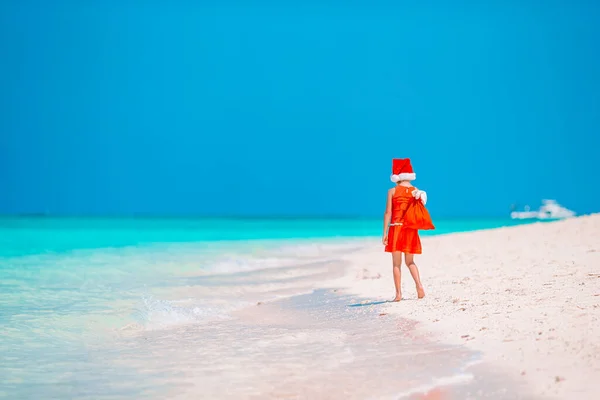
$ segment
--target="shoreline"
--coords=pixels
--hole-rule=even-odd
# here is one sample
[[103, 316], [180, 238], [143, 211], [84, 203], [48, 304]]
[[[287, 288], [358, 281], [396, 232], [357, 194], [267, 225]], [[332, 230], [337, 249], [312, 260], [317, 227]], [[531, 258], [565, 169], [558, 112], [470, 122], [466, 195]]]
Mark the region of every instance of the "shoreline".
[[[431, 335], [420, 331], [417, 321], [384, 312], [385, 304], [364, 304], [359, 296], [341, 294], [337, 290], [317, 289], [311, 293], [270, 301], [235, 311], [230, 320], [144, 332], [120, 341], [118, 353], [129, 352], [127, 359], [111, 360], [121, 371], [142, 371], [152, 384], [145, 393], [154, 398], [187, 399], [191, 398], [254, 399], [377, 399], [440, 400], [480, 398], [479, 393], [490, 399], [534, 399], [521, 394], [526, 390], [517, 382], [513, 382], [501, 371], [490, 370], [482, 361], [480, 352], [437, 340]], [[144, 349], [134, 353], [130, 349]]]
[[[510, 380], [527, 384], [529, 395], [563, 399], [595, 399], [600, 390], [600, 382], [593, 379], [600, 376], [600, 275], [596, 267], [600, 264], [600, 214], [595, 214], [566, 220], [422, 237], [424, 254], [416, 257], [427, 296], [417, 302], [415, 288], [406, 265], [402, 267], [403, 300], [398, 303], [384, 303], [384, 312], [419, 321], [419, 331], [433, 336], [441, 343], [463, 346], [483, 353], [483, 363], [496, 370], [503, 371]], [[372, 301], [384, 301], [392, 298], [393, 288], [391, 261], [378, 243], [372, 249], [346, 258], [349, 264], [345, 277], [325, 285], [330, 288], [338, 287], [342, 293], [353, 294]]]
[[[288, 346], [301, 346], [288, 355], [295, 361], [282, 364], [285, 374], [277, 369], [279, 353], [272, 351], [270, 359], [257, 360], [245, 352], [237, 355], [254, 370], [270, 364], [269, 373], [238, 377], [249, 392], [263, 398], [340, 398], [327, 393], [337, 385], [345, 386], [344, 398], [445, 400], [475, 398], [506, 399], [594, 399], [600, 387], [593, 379], [600, 369], [598, 339], [599, 297], [592, 297], [587, 315], [568, 315], [583, 303], [561, 302], [561, 295], [573, 298], [588, 290], [600, 292], [599, 280], [591, 279], [588, 285], [573, 285], [572, 276], [585, 278], [599, 259], [600, 214], [563, 221], [545, 222], [422, 237], [424, 252], [417, 259], [427, 296], [418, 301], [409, 272], [403, 265], [403, 300], [399, 303], [389, 303], [393, 289], [390, 258], [375, 237], [351, 241], [360, 247], [328, 261], [336, 266], [324, 275], [306, 274], [302, 292], [289, 293], [282, 298], [254, 298], [257, 302], [233, 312], [231, 321], [215, 322], [236, 341], [249, 341], [248, 336], [236, 336], [234, 327], [246, 329], [260, 346], [279, 347], [285, 353]], [[435, 353], [435, 360], [442, 355], [456, 354], [441, 363], [429, 359], [424, 375], [404, 381], [401, 389], [394, 385], [379, 381], [388, 391], [374, 385], [362, 395], [346, 391], [357, 385], [364, 389], [358, 370], [367, 365], [379, 372], [393, 370], [405, 377], [411, 374], [419, 346], [439, 346], [444, 351]], [[162, 356], [171, 351], [170, 362], [177, 360], [178, 369], [193, 371], [205, 368], [170, 348], [163, 336], [185, 342], [193, 349], [214, 327], [193, 325], [141, 334], [164, 347]], [[379, 360], [367, 351], [372, 342], [389, 344], [394, 335], [373, 336], [370, 329], [393, 330], [402, 325], [395, 333], [412, 337], [406, 345], [410, 348], [407, 358]], [[555, 274], [566, 266], [564, 248], [556, 244], [584, 236], [582, 241], [572, 245], [567, 255], [573, 258], [574, 273]], [[201, 396], [212, 390], [198, 387], [175, 396]], [[329, 360], [329, 370], [321, 371], [313, 361], [320, 357]], [[464, 351], [475, 356], [462, 364], [456, 364]], [[216, 369], [228, 371], [233, 365], [221, 360]], [[346, 350], [335, 355], [322, 343]], [[229, 352], [219, 347], [211, 349], [214, 357]], [[246, 392], [224, 393], [223, 398], [245, 396]], [[185, 384], [198, 380], [197, 372], [192, 372]], [[351, 298], [357, 303], [344, 306], [339, 303]], [[323, 345], [302, 356], [303, 352], [319, 343]], [[362, 354], [358, 366], [351, 361], [357, 354]], [[270, 271], [287, 275], [285, 267]], [[384, 346], [376, 345], [370, 352], [381, 352]], [[550, 279], [553, 285], [544, 285], [539, 278]], [[573, 342], [580, 344], [579, 352], [573, 352]], [[454, 368], [454, 372], [441, 372], [444, 368]], [[318, 327], [329, 320], [329, 328]], [[589, 362], [581, 362], [581, 351]], [[288, 383], [281, 386], [275, 376]], [[561, 325], [561, 318], [569, 321]]]

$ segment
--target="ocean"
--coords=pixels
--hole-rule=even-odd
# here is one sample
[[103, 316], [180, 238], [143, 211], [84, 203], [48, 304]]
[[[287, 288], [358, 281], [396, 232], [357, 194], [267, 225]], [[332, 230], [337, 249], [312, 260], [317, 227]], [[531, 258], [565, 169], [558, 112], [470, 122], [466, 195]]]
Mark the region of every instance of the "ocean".
[[[0, 219], [0, 399], [52, 399], [185, 398], [193, 386], [196, 398], [282, 398], [273, 389], [291, 376], [311, 376], [320, 370], [316, 367], [295, 370], [305, 360], [322, 359], [321, 368], [337, 370], [343, 363], [369, 365], [373, 353], [353, 348], [342, 325], [361, 326], [362, 307], [346, 307], [359, 299], [346, 299], [318, 289], [318, 284], [342, 275], [344, 270], [343, 256], [377, 244], [381, 233], [381, 219], [235, 218], [94, 218], [4, 217]], [[505, 219], [436, 219], [436, 231], [423, 232], [423, 236], [498, 227], [524, 223]], [[397, 351], [405, 353], [415, 339], [405, 338]], [[468, 360], [472, 356], [457, 352], [456, 358]], [[385, 340], [372, 332], [372, 340]], [[288, 383], [301, 389], [298, 380]], [[256, 315], [256, 304], [264, 305]], [[291, 375], [281, 375], [288, 368]]]

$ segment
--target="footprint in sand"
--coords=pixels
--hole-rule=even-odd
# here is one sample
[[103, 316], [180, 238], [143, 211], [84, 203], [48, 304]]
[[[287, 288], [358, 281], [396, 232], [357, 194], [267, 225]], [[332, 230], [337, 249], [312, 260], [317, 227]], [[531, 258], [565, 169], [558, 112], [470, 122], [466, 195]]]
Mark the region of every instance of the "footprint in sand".
[[381, 274], [379, 273], [373, 274], [367, 269], [365, 268], [357, 274], [357, 277], [360, 279], [379, 279], [381, 278]]

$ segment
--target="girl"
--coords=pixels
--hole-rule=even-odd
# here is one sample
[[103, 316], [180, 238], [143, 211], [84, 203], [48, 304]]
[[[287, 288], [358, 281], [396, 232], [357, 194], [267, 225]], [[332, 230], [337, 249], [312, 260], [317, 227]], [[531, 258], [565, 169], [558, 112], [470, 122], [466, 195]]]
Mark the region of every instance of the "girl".
[[386, 252], [392, 253], [393, 273], [396, 292], [394, 302], [402, 300], [401, 289], [401, 276], [402, 252], [406, 264], [416, 285], [417, 293], [419, 299], [425, 296], [418, 269], [414, 261], [414, 254], [422, 254], [422, 249], [418, 229], [434, 229], [430, 216], [425, 207], [427, 197], [426, 192], [419, 190], [409, 183], [417, 177], [413, 170], [410, 159], [406, 159], [393, 159], [391, 180], [397, 185], [388, 191], [386, 210], [384, 215], [383, 242]]

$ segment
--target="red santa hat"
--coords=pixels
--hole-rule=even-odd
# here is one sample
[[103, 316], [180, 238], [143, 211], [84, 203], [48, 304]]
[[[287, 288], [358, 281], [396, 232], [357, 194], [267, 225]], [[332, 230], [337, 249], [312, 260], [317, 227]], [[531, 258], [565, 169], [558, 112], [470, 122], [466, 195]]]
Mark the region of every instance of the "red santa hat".
[[392, 182], [397, 183], [397, 182], [406, 180], [407, 181], [416, 180], [416, 174], [414, 173], [409, 157], [404, 159], [392, 159], [392, 174], [390, 178]]

